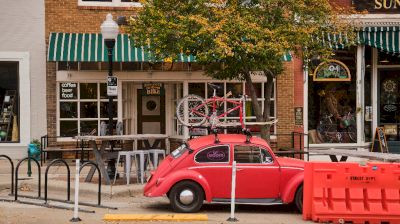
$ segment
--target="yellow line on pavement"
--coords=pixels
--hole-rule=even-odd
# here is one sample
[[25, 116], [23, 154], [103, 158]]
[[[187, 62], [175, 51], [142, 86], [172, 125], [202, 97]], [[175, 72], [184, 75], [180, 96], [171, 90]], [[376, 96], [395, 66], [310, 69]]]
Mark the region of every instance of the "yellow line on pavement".
[[208, 221], [208, 216], [204, 214], [105, 214], [103, 218], [104, 221]]

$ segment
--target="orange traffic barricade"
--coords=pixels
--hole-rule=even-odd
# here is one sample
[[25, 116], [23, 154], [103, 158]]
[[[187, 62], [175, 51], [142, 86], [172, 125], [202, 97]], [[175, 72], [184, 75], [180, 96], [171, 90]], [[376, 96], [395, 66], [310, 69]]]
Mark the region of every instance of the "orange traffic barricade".
[[345, 223], [349, 222], [356, 223], [368, 223], [370, 224], [380, 223], [400, 224], [400, 163], [369, 163], [364, 166], [354, 163], [308, 162], [305, 167], [303, 209], [303, 219], [319, 222]]

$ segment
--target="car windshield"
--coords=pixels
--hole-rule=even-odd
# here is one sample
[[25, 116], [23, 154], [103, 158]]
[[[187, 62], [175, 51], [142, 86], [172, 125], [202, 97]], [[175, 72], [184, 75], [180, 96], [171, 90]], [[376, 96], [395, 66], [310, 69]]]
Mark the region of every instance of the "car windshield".
[[183, 155], [184, 153], [184, 152], [188, 151], [189, 148], [188, 147], [186, 143], [183, 144], [173, 151], [171, 154], [174, 159], [176, 159]]

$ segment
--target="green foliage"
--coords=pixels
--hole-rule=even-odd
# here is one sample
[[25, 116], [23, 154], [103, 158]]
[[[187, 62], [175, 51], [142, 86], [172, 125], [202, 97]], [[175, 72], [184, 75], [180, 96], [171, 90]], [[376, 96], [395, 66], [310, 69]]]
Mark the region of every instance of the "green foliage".
[[38, 147], [36, 148], [40, 148], [41, 144], [41, 143], [38, 139], [34, 139], [29, 143], [34, 144]]
[[[131, 35], [136, 46], [147, 46], [153, 55], [153, 60], [161, 61], [167, 58], [177, 59], [179, 54], [193, 54], [199, 64], [206, 65], [206, 74], [216, 79], [227, 79], [246, 80], [251, 93], [254, 110], [258, 121], [264, 121], [269, 119], [270, 99], [266, 97], [266, 106], [262, 112], [257, 103], [255, 92], [251, 90], [252, 86], [251, 71], [262, 71], [269, 81], [282, 72], [284, 63], [281, 58], [289, 51], [300, 58], [309, 59], [313, 56], [317, 55], [324, 59], [330, 57], [332, 50], [328, 44], [322, 44], [321, 38], [328, 33], [332, 34], [347, 33], [347, 43], [351, 43], [355, 37], [350, 20], [343, 18], [351, 12], [346, 9], [331, 5], [329, 0], [231, 0], [227, 1], [219, 0], [142, 0], [143, 7], [134, 17], [130, 18], [127, 30]], [[272, 89], [272, 84], [267, 87], [265, 96], [270, 96]]]

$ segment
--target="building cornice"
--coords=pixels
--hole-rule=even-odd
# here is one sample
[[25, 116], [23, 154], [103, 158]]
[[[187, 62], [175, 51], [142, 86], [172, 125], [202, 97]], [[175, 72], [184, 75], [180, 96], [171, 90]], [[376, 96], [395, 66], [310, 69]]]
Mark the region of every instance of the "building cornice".
[[357, 24], [362, 27], [379, 26], [400, 26], [400, 14], [360, 14], [356, 15], [353, 15], [349, 17]]

